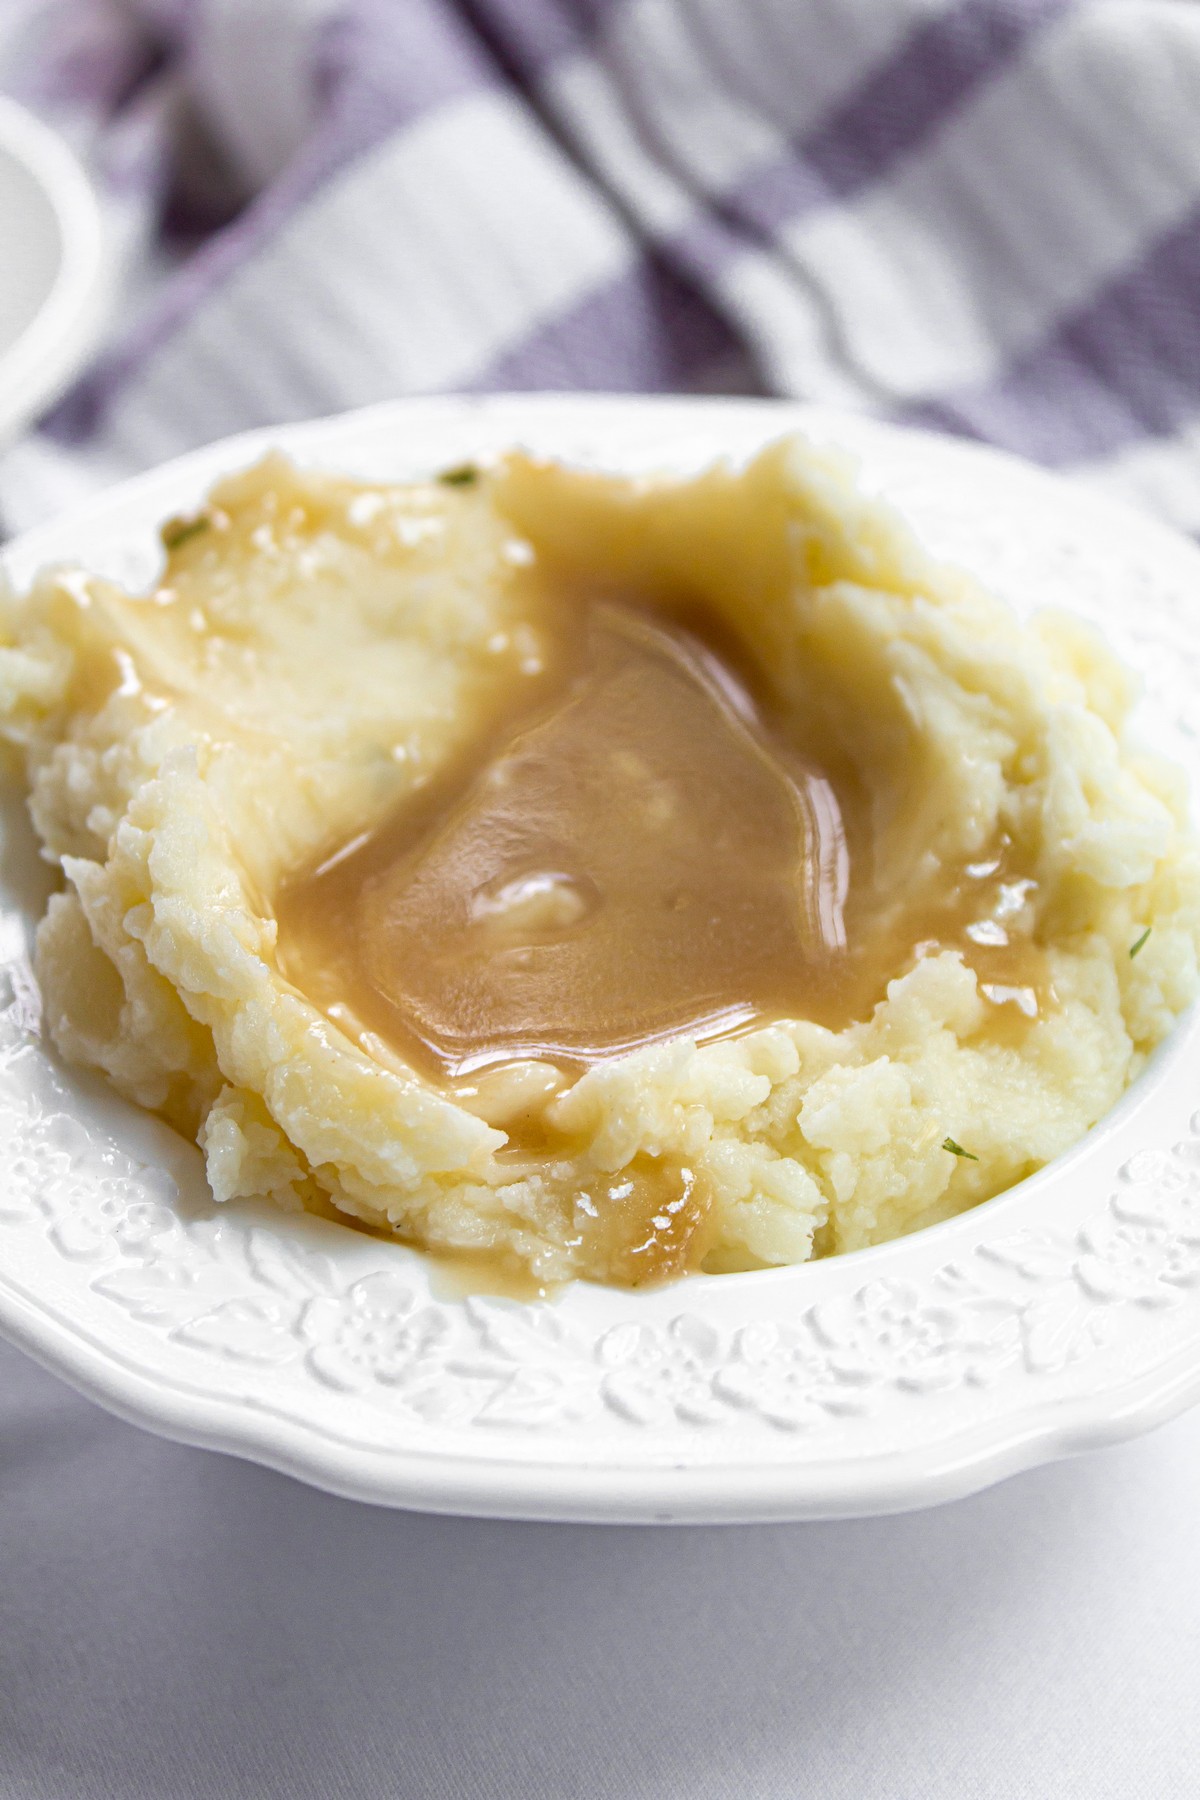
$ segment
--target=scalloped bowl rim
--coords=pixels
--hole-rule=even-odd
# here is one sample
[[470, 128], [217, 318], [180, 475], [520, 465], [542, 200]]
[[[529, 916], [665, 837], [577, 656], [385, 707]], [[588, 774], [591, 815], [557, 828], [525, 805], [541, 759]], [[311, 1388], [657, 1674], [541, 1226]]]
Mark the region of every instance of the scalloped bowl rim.
[[[344, 1326], [361, 1268], [373, 1280], [382, 1259], [412, 1282], [425, 1317], [444, 1313], [463, 1334], [463, 1367], [477, 1346], [519, 1384], [587, 1388], [583, 1413], [512, 1418], [501, 1407], [443, 1428], [377, 1380], [369, 1394], [385, 1411], [359, 1434], [338, 1424], [336, 1382], [327, 1373], [305, 1386], [222, 1356], [180, 1359], [179, 1331], [163, 1332], [91, 1299], [124, 1254], [114, 1237], [88, 1265], [46, 1250], [43, 1196], [34, 1229], [0, 1227], [0, 1332], [111, 1411], [168, 1437], [254, 1459], [334, 1492], [382, 1504], [475, 1515], [605, 1521], [723, 1521], [854, 1516], [907, 1509], [960, 1496], [1025, 1468], [1154, 1426], [1200, 1398], [1200, 1272], [1179, 1255], [1191, 1226], [1178, 1211], [1191, 1192], [1191, 1060], [1200, 1048], [1200, 1012], [1193, 1008], [1116, 1107], [1080, 1145], [1022, 1184], [967, 1214], [894, 1243], [800, 1268], [692, 1280], [637, 1296], [580, 1284], [550, 1308], [510, 1310], [565, 1316], [582, 1350], [493, 1351], [510, 1315], [504, 1303], [439, 1302], [428, 1293], [419, 1255], [336, 1227], [253, 1206], [221, 1221], [244, 1266], [249, 1242], [275, 1242], [331, 1266]], [[350, 415], [243, 433], [125, 482], [9, 545], [0, 558], [19, 582], [45, 561], [135, 553], [144, 563], [158, 521], [196, 501], [216, 477], [277, 446], [319, 466], [391, 474], [393, 443], [410, 473], [519, 443], [616, 467], [681, 466], [745, 451], [792, 428], [861, 454], [867, 481], [892, 493], [896, 471], [928, 461], [927, 484], [1007, 490], [1071, 550], [1093, 532], [1128, 559], [1128, 577], [1160, 584], [1188, 629], [1180, 595], [1200, 587], [1200, 553], [1158, 525], [992, 450], [787, 402], [547, 395], [386, 402]], [[866, 1368], [796, 1421], [756, 1405], [744, 1338], [762, 1316], [778, 1337], [792, 1315], [841, 1310], [847, 1352]], [[1048, 1300], [1036, 1277], [991, 1270], [995, 1245], [1050, 1236], [1058, 1243], [1054, 1289], [1083, 1345], [1058, 1367], [1039, 1366], [1026, 1327]], [[935, 1368], [900, 1362], [861, 1339], [852, 1311], [880, 1292], [900, 1309], [893, 1336], [914, 1330], [902, 1298], [922, 1331], [946, 1336]], [[1137, 1189], [1145, 1226], [1120, 1185], [1138, 1152], [1164, 1158], [1174, 1137], [1168, 1201]], [[1146, 1252], [1132, 1277], [1117, 1255], [1098, 1300], [1081, 1270], [1105, 1235]], [[326, 1299], [285, 1296], [298, 1356], [317, 1362], [307, 1320]], [[995, 1321], [999, 1345], [971, 1361], [956, 1337], [967, 1314]], [[605, 1365], [605, 1346], [619, 1332], [643, 1333], [648, 1361]], [[939, 553], [952, 553], [921, 513], [930, 496], [898, 496]], [[134, 1111], [114, 1099], [100, 1138], [122, 1140]], [[642, 1388], [666, 1414], [635, 1418]], [[874, 1383], [869, 1413], [853, 1415], [862, 1384]], [[1147, 1275], [1150, 1252], [1176, 1273]], [[58, 1069], [69, 1096], [87, 1083]], [[676, 1330], [682, 1316], [700, 1323], [689, 1338]], [[791, 1296], [782, 1323], [768, 1316]], [[1151, 617], [1149, 642], [1167, 629]], [[1195, 789], [1200, 752], [1188, 758]], [[1187, 734], [1169, 746], [1187, 756]], [[1200, 657], [1200, 625], [1188, 640]]]

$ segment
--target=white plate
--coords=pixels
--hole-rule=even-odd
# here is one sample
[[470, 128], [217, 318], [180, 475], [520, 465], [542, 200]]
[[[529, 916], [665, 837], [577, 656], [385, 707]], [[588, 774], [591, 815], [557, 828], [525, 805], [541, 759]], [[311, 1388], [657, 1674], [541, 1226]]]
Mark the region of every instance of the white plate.
[[[39, 907], [31, 842], [14, 827], [0, 892], [0, 950], [15, 996], [0, 1025], [0, 1329], [108, 1408], [173, 1437], [246, 1455], [341, 1493], [393, 1505], [476, 1514], [592, 1520], [732, 1520], [843, 1516], [907, 1508], [962, 1494], [1021, 1468], [1160, 1422], [1200, 1393], [1200, 1019], [1190, 1014], [1115, 1112], [1074, 1151], [1036, 1177], [966, 1216], [891, 1245], [793, 1270], [704, 1278], [637, 1295], [578, 1284], [553, 1305], [434, 1298], [420, 1254], [265, 1206], [214, 1207], [194, 1150], [94, 1082], [59, 1066], [32, 1034], [30, 980], [21, 952]], [[6, 559], [19, 582], [47, 559], [71, 558], [137, 582], [154, 567], [156, 523], [198, 501], [214, 477], [281, 443], [301, 460], [368, 475], [406, 477], [518, 443], [622, 469], [691, 468], [797, 427], [860, 453], [867, 480], [896, 498], [934, 550], [970, 566], [1018, 607], [1063, 602], [1098, 620], [1148, 683], [1147, 732], [1200, 776], [1200, 553], [1154, 524], [990, 451], [779, 403], [549, 397], [412, 401], [221, 443], [126, 485], [12, 545]]]
[[91, 349], [104, 314], [108, 283], [103, 235], [97, 201], [82, 169], [62, 138], [8, 98], [0, 100], [0, 444], [12, 437], [57, 397]]

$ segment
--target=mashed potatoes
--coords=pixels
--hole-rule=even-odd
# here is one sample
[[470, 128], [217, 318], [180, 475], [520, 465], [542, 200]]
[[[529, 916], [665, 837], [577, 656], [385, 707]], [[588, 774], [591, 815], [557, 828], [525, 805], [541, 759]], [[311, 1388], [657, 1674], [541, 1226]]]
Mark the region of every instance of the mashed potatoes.
[[[301, 474], [277, 457], [221, 484], [197, 519], [172, 523], [161, 585], [140, 597], [74, 572], [45, 574], [28, 595], [3, 597], [0, 730], [25, 755], [35, 827], [64, 878], [38, 933], [46, 1026], [59, 1049], [199, 1141], [217, 1199], [266, 1194], [284, 1205], [330, 1207], [429, 1247], [505, 1259], [546, 1282], [582, 1275], [628, 1283], [684, 1272], [778, 1265], [877, 1243], [964, 1210], [1062, 1152], [1107, 1111], [1197, 990], [1200, 860], [1186, 824], [1182, 777], [1126, 743], [1127, 678], [1088, 629], [1061, 616], [1022, 625], [963, 575], [931, 564], [897, 519], [859, 493], [840, 459], [785, 442], [739, 473], [720, 467], [693, 481], [626, 482], [511, 458], [485, 475], [397, 488]], [[412, 804], [454, 760], [531, 661], [530, 567], [699, 600], [736, 639], [861, 821], [846, 918], [859, 978], [840, 1015], [760, 1017], [710, 1042], [680, 1035], [560, 1070], [529, 1057], [478, 1080], [442, 1078], [298, 974], [279, 933], [286, 883]]]

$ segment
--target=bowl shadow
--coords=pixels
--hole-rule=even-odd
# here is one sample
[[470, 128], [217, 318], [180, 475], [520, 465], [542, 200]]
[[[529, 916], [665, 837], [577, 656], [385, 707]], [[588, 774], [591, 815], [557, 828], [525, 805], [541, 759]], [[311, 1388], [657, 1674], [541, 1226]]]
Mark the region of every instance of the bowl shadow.
[[0, 1786], [24, 1794], [91, 1792], [99, 1769], [111, 1794], [152, 1793], [160, 1800], [298, 1800], [305, 1796], [579, 1796], [584, 1800], [820, 1793], [822, 1800], [859, 1800], [880, 1757], [887, 1757], [888, 1794], [924, 1793], [921, 1765], [949, 1720], [981, 1681], [1002, 1681], [1047, 1651], [1038, 1635], [1048, 1582], [1066, 1596], [1091, 1590], [1096, 1560], [1133, 1527], [1112, 1459], [1148, 1453], [1137, 1444], [1021, 1476], [983, 1495], [924, 1513], [854, 1522], [784, 1526], [657, 1528], [508, 1524], [399, 1514], [333, 1498], [248, 1463], [168, 1444], [107, 1417], [12, 1351], [0, 1347], [0, 1433], [5, 1449], [8, 1554], [0, 1565]]

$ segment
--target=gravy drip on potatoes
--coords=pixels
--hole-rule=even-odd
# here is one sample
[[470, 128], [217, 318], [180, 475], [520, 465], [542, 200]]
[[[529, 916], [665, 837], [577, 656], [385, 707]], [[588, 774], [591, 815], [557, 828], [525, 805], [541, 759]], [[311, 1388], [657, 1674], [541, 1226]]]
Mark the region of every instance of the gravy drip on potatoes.
[[420, 1072], [445, 1082], [500, 1064], [538, 1059], [569, 1070], [680, 1034], [711, 1038], [806, 1003], [835, 984], [844, 948], [849, 855], [840, 804], [832, 786], [767, 718], [749, 683], [698, 619], [578, 591], [559, 594], [530, 640], [540, 673], [458, 759], [372, 833], [287, 884], [277, 901], [282, 963], [290, 979], [325, 1005], [339, 1002]]
[[1011, 845], [906, 897], [873, 892], [869, 808], [831, 744], [826, 759], [790, 725], [721, 623], [693, 608], [540, 580], [531, 571], [521, 678], [460, 754], [376, 828], [289, 880], [276, 898], [280, 971], [368, 1049], [417, 1070], [508, 1134], [512, 1179], [534, 1170], [572, 1204], [577, 1228], [616, 1279], [635, 1285], [700, 1267], [708, 1246], [704, 1186], [680, 1159], [642, 1158], [619, 1178], [580, 1183], [544, 1113], [549, 1100], [589, 1065], [669, 1037], [713, 1038], [791, 1016], [837, 1028], [868, 1015], [891, 979], [933, 948], [958, 947], [978, 971], [997, 1037], [1021, 1033], [1052, 998], [1027, 928], [1032, 884], [1013, 877]]

